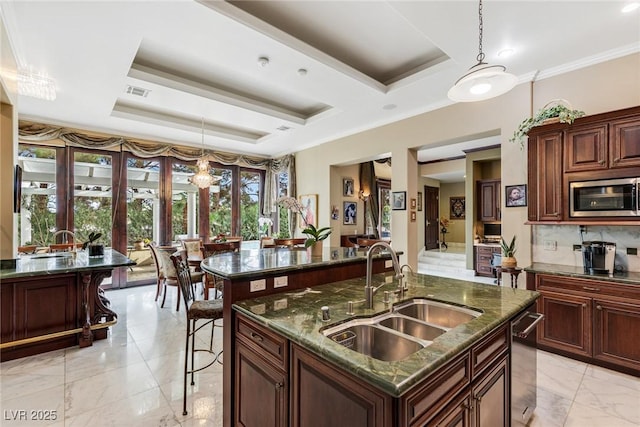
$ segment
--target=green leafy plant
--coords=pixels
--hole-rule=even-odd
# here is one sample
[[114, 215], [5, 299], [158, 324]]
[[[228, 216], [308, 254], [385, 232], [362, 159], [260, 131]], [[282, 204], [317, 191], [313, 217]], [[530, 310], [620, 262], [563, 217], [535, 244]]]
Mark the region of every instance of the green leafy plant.
[[82, 249], [86, 249], [87, 247], [95, 242], [102, 237], [102, 233], [98, 232], [91, 232], [88, 237], [87, 241], [83, 243], [82, 248]]
[[302, 233], [308, 236], [305, 242], [305, 247], [307, 248], [313, 245], [317, 242], [321, 241], [325, 239], [330, 235], [332, 231], [331, 227], [316, 228], [313, 224], [309, 224], [306, 228], [302, 230]]
[[572, 124], [576, 119], [585, 115], [584, 111], [572, 109], [564, 105], [560, 104], [549, 106], [547, 105], [541, 109], [533, 116], [522, 121], [517, 129], [509, 140], [511, 142], [519, 142], [522, 148], [524, 148], [524, 141], [529, 131], [534, 127], [542, 125], [547, 119], [558, 118], [561, 123], [565, 123]]
[[516, 250], [515, 246], [516, 236], [514, 235], [510, 243], [508, 245], [506, 242], [502, 237], [500, 245], [504, 256], [507, 257], [514, 257]]

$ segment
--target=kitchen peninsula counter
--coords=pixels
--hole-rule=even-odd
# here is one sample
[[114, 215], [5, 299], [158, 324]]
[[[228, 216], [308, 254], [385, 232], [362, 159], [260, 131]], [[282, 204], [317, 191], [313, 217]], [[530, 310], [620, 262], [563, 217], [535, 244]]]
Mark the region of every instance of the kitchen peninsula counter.
[[76, 345], [83, 347], [92, 345], [93, 339], [106, 339], [108, 327], [117, 323], [117, 314], [110, 309], [110, 303], [99, 286], [105, 278], [111, 276], [113, 268], [135, 265], [133, 261], [115, 250], [105, 249], [104, 257], [88, 257], [86, 252], [70, 253], [54, 253], [23, 256], [16, 260], [15, 267], [0, 269], [0, 293], [1, 311], [0, 360], [4, 361]]
[[[612, 275], [604, 274], [587, 274], [582, 266], [573, 266], [545, 263], [534, 263], [524, 269], [527, 273], [544, 274], [548, 274], [584, 279], [636, 285], [640, 285], [640, 272], [616, 272]], [[528, 285], [528, 289], [532, 289]]]

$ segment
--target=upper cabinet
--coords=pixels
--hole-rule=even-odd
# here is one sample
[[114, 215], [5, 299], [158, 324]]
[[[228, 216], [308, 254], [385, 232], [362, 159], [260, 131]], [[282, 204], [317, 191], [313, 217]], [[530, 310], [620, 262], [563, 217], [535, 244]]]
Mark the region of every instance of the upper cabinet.
[[530, 222], [577, 222], [581, 223], [606, 221], [615, 223], [640, 221], [640, 217], [615, 217], [573, 218], [569, 216], [569, 186], [571, 182], [581, 181], [602, 180], [631, 177], [640, 177], [640, 106], [627, 109], [585, 117], [576, 120], [573, 125], [557, 123], [536, 127], [529, 132], [528, 155], [528, 183], [529, 189], [528, 218]]
[[501, 212], [500, 208], [501, 204], [501, 180], [491, 179], [493, 180], [481, 180], [477, 181], [478, 218], [479, 221], [487, 222], [496, 221], [500, 221], [501, 217]]

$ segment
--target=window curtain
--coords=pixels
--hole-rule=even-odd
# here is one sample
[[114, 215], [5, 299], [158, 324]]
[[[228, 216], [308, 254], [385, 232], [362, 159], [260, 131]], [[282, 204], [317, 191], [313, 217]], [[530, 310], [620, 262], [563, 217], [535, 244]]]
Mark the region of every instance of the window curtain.
[[373, 234], [375, 239], [379, 238], [379, 232], [378, 228], [379, 218], [379, 199], [375, 173], [374, 162], [365, 162], [360, 164], [359, 176], [360, 184], [360, 196], [365, 199], [365, 203], [368, 203], [369, 209], [364, 211], [369, 213], [371, 222], [373, 226]]

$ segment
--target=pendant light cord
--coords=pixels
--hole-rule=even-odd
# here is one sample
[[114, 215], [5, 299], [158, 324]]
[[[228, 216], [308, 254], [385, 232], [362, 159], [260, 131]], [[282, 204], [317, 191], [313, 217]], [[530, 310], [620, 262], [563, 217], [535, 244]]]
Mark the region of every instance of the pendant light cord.
[[482, 44], [483, 40], [483, 27], [482, 4], [482, 0], [479, 0], [479, 6], [478, 10], [479, 16], [479, 53], [476, 58], [479, 64], [483, 63], [485, 56], [483, 52], [483, 48]]

